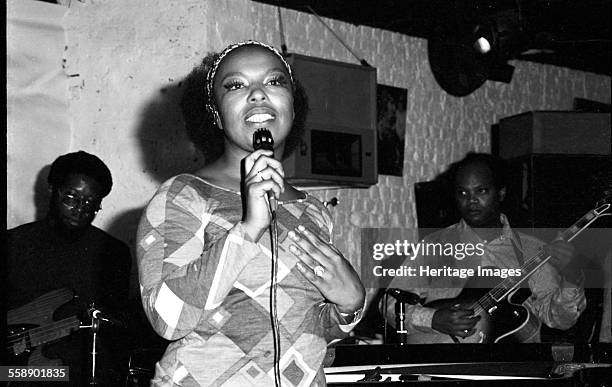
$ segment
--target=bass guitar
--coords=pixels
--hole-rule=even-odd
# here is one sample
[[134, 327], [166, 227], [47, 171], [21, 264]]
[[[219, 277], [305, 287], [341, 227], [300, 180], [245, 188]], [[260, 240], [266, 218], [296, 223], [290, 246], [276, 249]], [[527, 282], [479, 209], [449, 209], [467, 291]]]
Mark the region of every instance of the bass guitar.
[[[524, 262], [520, 269], [523, 275], [515, 277], [509, 276], [491, 289], [466, 286], [457, 298], [436, 300], [423, 305], [434, 309], [449, 308], [455, 305], [460, 305], [474, 310], [474, 314], [482, 317], [475, 327], [477, 333], [465, 338], [459, 338], [441, 333], [437, 334], [415, 333], [407, 336], [407, 344], [446, 343], [492, 343], [513, 341], [520, 342], [526, 342], [536, 334], [540, 326], [539, 320], [527, 308], [522, 305], [526, 298], [525, 291], [530, 292], [528, 288], [519, 288], [525, 281], [552, 257], [540, 249], [540, 252]], [[606, 200], [599, 202], [597, 206], [589, 211], [571, 226], [561, 233], [559, 238], [565, 241], [570, 242], [599, 218], [611, 215], [609, 211], [611, 206], [607, 197]]]
[[7, 312], [7, 359], [10, 364], [44, 365], [51, 366], [61, 365], [61, 359], [48, 359], [42, 355], [41, 346], [69, 335], [80, 327], [80, 320], [75, 316], [68, 317], [54, 322], [52, 317], [55, 310], [62, 305], [72, 300], [74, 296], [69, 289], [57, 289], [35, 299], [27, 304]]

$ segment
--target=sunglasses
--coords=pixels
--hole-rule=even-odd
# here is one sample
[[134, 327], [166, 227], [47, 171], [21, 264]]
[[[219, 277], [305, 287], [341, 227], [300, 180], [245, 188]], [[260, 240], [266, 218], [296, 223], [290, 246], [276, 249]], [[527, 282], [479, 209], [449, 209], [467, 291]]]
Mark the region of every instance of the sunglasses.
[[98, 213], [101, 209], [101, 205], [99, 200], [87, 198], [77, 195], [73, 193], [60, 193], [63, 205], [70, 209], [75, 208], [78, 206], [85, 211], [89, 213]]

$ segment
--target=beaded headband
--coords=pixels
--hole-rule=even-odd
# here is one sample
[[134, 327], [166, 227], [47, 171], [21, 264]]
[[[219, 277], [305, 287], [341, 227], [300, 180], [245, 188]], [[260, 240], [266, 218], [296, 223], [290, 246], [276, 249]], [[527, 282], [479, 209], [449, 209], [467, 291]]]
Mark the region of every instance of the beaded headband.
[[277, 49], [267, 44], [252, 40], [249, 40], [227, 46], [219, 55], [212, 64], [207, 74], [206, 83], [207, 102], [206, 107], [210, 114], [214, 116], [216, 112], [216, 108], [214, 105], [213, 84], [216, 73], [221, 62], [228, 54], [238, 48], [249, 45], [254, 45], [264, 47], [276, 55], [285, 66], [290, 78], [292, 85], [294, 81], [292, 69], [288, 63]]

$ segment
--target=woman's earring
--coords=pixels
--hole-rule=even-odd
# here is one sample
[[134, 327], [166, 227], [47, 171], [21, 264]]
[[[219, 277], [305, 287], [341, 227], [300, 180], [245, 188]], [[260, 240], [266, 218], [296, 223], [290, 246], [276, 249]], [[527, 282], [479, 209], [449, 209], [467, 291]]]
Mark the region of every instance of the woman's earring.
[[214, 113], [215, 121], [218, 128], [222, 131], [223, 131], [223, 129], [222, 122], [218, 113], [216, 109], [215, 108]]

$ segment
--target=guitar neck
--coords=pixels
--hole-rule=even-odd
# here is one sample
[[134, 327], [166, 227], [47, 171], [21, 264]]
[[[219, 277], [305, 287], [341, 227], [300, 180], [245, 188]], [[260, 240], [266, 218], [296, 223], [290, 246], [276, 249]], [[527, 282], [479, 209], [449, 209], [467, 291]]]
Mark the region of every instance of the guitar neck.
[[79, 328], [81, 322], [74, 316], [40, 327], [33, 328], [28, 331], [30, 339], [31, 346], [38, 346], [58, 339], [69, 335], [74, 330]]
[[[520, 269], [523, 275], [519, 277], [508, 277], [482, 297], [475, 303], [475, 309], [488, 309], [505, 298], [515, 290], [552, 257], [547, 254], [541, 249], [536, 255], [524, 262]], [[589, 211], [571, 226], [562, 232], [559, 238], [565, 241], [570, 242], [600, 217], [606, 215], [605, 212], [610, 208], [610, 204], [606, 203]]]

